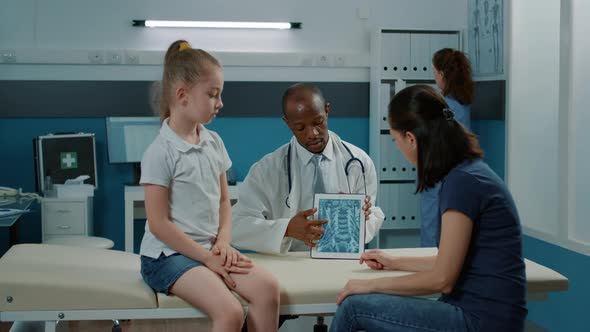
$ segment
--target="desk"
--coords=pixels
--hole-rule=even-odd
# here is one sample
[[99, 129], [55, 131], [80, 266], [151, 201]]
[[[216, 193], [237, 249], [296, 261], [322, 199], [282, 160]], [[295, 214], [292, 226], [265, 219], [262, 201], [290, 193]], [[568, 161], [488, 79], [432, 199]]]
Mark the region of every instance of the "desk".
[[[135, 219], [146, 219], [144, 200], [144, 190], [143, 186], [124, 186], [125, 218], [125, 251], [130, 252], [134, 252], [134, 227]], [[241, 182], [236, 183], [238, 184], [228, 186], [230, 201], [237, 201], [238, 197], [238, 189]]]
[[[22, 210], [26, 210], [30, 205], [33, 202], [34, 198], [26, 197], [20, 197], [17, 196], [13, 197], [0, 197], [0, 208], [17, 209]], [[22, 214], [13, 215], [2, 217], [0, 217], [0, 227], [9, 227], [10, 236], [9, 241], [9, 247], [15, 244], [17, 238], [18, 232], [16, 222], [20, 218]]]

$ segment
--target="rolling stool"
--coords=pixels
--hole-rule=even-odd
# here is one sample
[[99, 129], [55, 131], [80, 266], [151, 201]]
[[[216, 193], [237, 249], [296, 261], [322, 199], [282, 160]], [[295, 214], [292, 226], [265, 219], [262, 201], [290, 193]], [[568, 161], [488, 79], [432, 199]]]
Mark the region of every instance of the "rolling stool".
[[110, 249], [114, 246], [114, 242], [111, 240], [106, 238], [91, 236], [84, 236], [71, 235], [67, 236], [52, 237], [44, 242], [46, 244], [52, 244], [69, 246], [78, 247], [93, 248], [106, 249]]

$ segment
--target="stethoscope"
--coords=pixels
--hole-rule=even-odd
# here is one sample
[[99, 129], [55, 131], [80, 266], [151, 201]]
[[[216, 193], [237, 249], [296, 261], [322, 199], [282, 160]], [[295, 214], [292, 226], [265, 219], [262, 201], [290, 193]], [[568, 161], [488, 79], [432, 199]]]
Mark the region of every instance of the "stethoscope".
[[[364, 166], [361, 160], [355, 157], [349, 148], [343, 143], [341, 143], [350, 155], [350, 159], [346, 163], [344, 168], [347, 179], [347, 183], [349, 191], [351, 193], [350, 182], [348, 178], [349, 172], [349, 168], [352, 163], [356, 161], [360, 166], [363, 179], [364, 189], [364, 193], [366, 196], [367, 190], [366, 185], [365, 170]], [[292, 186], [291, 171], [291, 143], [288, 147], [287, 158], [287, 162], [286, 160], [287, 165], [288, 185], [288, 193], [286, 198], [285, 203], [288, 208], [291, 208], [289, 203], [289, 199]]]

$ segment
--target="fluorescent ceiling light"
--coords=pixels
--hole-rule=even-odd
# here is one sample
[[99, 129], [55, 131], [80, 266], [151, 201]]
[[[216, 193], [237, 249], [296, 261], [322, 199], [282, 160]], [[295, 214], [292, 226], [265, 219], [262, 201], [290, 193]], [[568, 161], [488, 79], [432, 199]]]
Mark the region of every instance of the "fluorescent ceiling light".
[[299, 22], [232, 22], [210, 21], [175, 21], [153, 20], [133, 20], [133, 26], [142, 27], [162, 27], [207, 28], [227, 28], [250, 29], [301, 29], [302, 24]]

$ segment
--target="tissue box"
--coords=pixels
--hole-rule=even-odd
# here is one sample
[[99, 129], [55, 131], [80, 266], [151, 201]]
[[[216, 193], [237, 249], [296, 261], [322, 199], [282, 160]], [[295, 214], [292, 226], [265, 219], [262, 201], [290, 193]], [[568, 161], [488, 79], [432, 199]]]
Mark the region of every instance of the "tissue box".
[[94, 192], [95, 186], [88, 184], [58, 184], [54, 185], [55, 189], [55, 194], [57, 198], [70, 198], [89, 197], [87, 196], [94, 197]]

